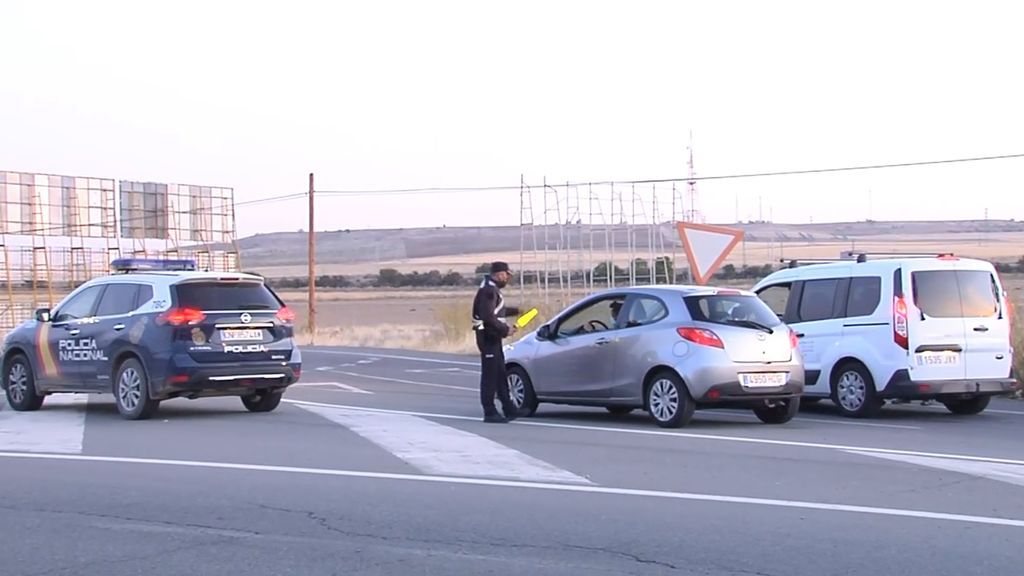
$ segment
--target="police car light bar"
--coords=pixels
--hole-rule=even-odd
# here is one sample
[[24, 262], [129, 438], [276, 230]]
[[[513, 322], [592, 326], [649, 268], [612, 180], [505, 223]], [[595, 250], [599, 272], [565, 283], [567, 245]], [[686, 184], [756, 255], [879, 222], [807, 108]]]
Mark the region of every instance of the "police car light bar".
[[152, 259], [123, 258], [114, 260], [110, 265], [116, 272], [125, 272], [143, 270], [166, 271], [192, 271], [196, 270], [196, 262], [191, 259]]

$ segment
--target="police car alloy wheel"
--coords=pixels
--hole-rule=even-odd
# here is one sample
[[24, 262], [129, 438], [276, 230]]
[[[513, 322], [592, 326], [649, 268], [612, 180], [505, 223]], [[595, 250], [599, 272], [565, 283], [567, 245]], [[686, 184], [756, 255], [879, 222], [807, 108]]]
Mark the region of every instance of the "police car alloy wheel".
[[19, 354], [11, 359], [7, 364], [4, 371], [4, 376], [7, 400], [12, 408], [17, 411], [34, 411], [40, 408], [45, 397], [36, 393], [34, 379], [30, 363], [24, 356]]
[[159, 405], [159, 401], [149, 397], [148, 378], [142, 364], [134, 358], [129, 358], [122, 363], [117, 372], [114, 388], [115, 402], [119, 412], [124, 418], [131, 420], [141, 420], [151, 417]]
[[274, 391], [264, 390], [252, 395], [242, 396], [241, 399], [244, 405], [249, 411], [256, 412], [270, 412], [277, 408], [282, 398], [283, 391]]

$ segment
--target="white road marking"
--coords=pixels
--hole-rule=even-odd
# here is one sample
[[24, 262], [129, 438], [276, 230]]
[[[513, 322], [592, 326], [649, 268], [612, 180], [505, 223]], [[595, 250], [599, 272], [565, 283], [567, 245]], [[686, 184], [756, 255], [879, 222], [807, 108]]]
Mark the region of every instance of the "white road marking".
[[304, 409], [346, 427], [424, 472], [437, 475], [498, 478], [534, 482], [561, 482], [589, 484], [587, 479], [481, 436], [414, 416], [398, 414], [384, 414], [319, 406], [299, 405]]
[[[811, 418], [800, 416], [796, 416], [793, 421], [814, 422], [835, 425], [839, 425], [859, 427], [871, 427], [901, 429], [920, 430], [921, 428], [916, 426], [888, 424], [857, 422]], [[753, 414], [740, 411], [726, 410], [702, 410], [695, 413], [699, 416], [738, 416], [746, 418], [758, 418]]]
[[46, 398], [43, 405], [39, 410], [31, 412], [15, 412], [3, 399], [0, 411], [0, 445], [5, 449], [19, 451], [78, 453], [82, 452], [83, 446], [88, 395], [82, 394], [54, 394]]
[[983, 462], [972, 462], [942, 458], [887, 454], [879, 454], [852, 450], [848, 453], [878, 458], [961, 473], [1009, 483], [1024, 486], [1024, 465]]
[[337, 382], [302, 382], [291, 385], [291, 387], [320, 387], [325, 386], [337, 388], [347, 391], [364, 394], [373, 394], [373, 392], [361, 389], [357, 387]]
[[479, 377], [480, 373], [478, 370], [467, 370], [469, 369], [454, 367], [456, 368], [440, 368], [418, 369], [406, 369], [405, 372], [410, 373], [446, 374], [470, 375]]
[[996, 409], [986, 409], [985, 412], [989, 412], [994, 413], [1001, 414], [1020, 415], [1024, 416], [1024, 411], [1015, 411]]
[[[621, 428], [532, 421], [525, 419], [519, 419], [509, 424], [586, 431], [617, 433], [731, 442], [846, 451], [858, 451], [885, 454], [898, 454], [963, 460], [970, 461], [1024, 465], [1024, 460], [958, 454], [925, 452], [905, 450], [820, 443], [735, 436], [680, 432], [657, 429]], [[344, 405], [329, 404], [285, 399], [281, 401], [295, 404], [318, 405], [381, 413], [398, 413], [433, 418], [479, 421], [479, 418], [459, 415], [394, 410]]]
[[374, 376], [352, 372], [336, 370], [337, 373], [348, 376], [381, 381], [437, 388], [450, 389], [474, 392], [478, 392], [478, 388], [425, 382], [408, 380], [386, 377]]
[[586, 494], [590, 494], [753, 505], [835, 512], [840, 512], [969, 523], [1020, 528], [1024, 528], [1024, 520], [904, 509], [875, 507], [803, 501], [623, 488], [605, 487], [594, 485], [562, 484], [490, 479], [375, 472], [347, 470], [233, 463], [82, 455], [0, 452], [0, 458], [12, 458], [168, 466], [229, 470], [268, 472], [444, 484], [485, 486]]
[[429, 363], [436, 363], [452, 365], [479, 366], [479, 362], [474, 362], [451, 360], [413, 356], [363, 353], [337, 350], [307, 349], [303, 349], [303, 354], [323, 354], [344, 355], [383, 359], [392, 359], [413, 361]]

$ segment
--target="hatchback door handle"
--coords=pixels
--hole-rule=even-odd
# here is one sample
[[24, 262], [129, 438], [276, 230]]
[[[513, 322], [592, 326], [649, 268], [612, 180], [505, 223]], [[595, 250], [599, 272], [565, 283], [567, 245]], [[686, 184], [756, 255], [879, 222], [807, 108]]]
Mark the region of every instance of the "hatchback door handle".
[[982, 325], [983, 326], [975, 326], [973, 330], [977, 332], [986, 332], [990, 329], [986, 326]]
[[607, 344], [611, 342], [610, 340], [605, 338], [600, 338], [602, 339], [598, 339], [595, 343], [595, 346], [602, 346]]
[[124, 329], [126, 327], [125, 324], [118, 324], [114, 326], [113, 325], [113, 329], [116, 331], [119, 331]]

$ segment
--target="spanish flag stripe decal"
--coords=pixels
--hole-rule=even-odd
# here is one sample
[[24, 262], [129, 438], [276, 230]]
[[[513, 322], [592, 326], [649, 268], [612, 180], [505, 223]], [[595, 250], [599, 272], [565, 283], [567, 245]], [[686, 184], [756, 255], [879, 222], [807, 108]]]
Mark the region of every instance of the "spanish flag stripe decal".
[[40, 364], [43, 370], [44, 375], [48, 377], [57, 377], [59, 372], [57, 364], [54, 359], [49, 343], [49, 338], [48, 338], [50, 326], [48, 323], [41, 323], [40, 328], [37, 333], [36, 347]]

